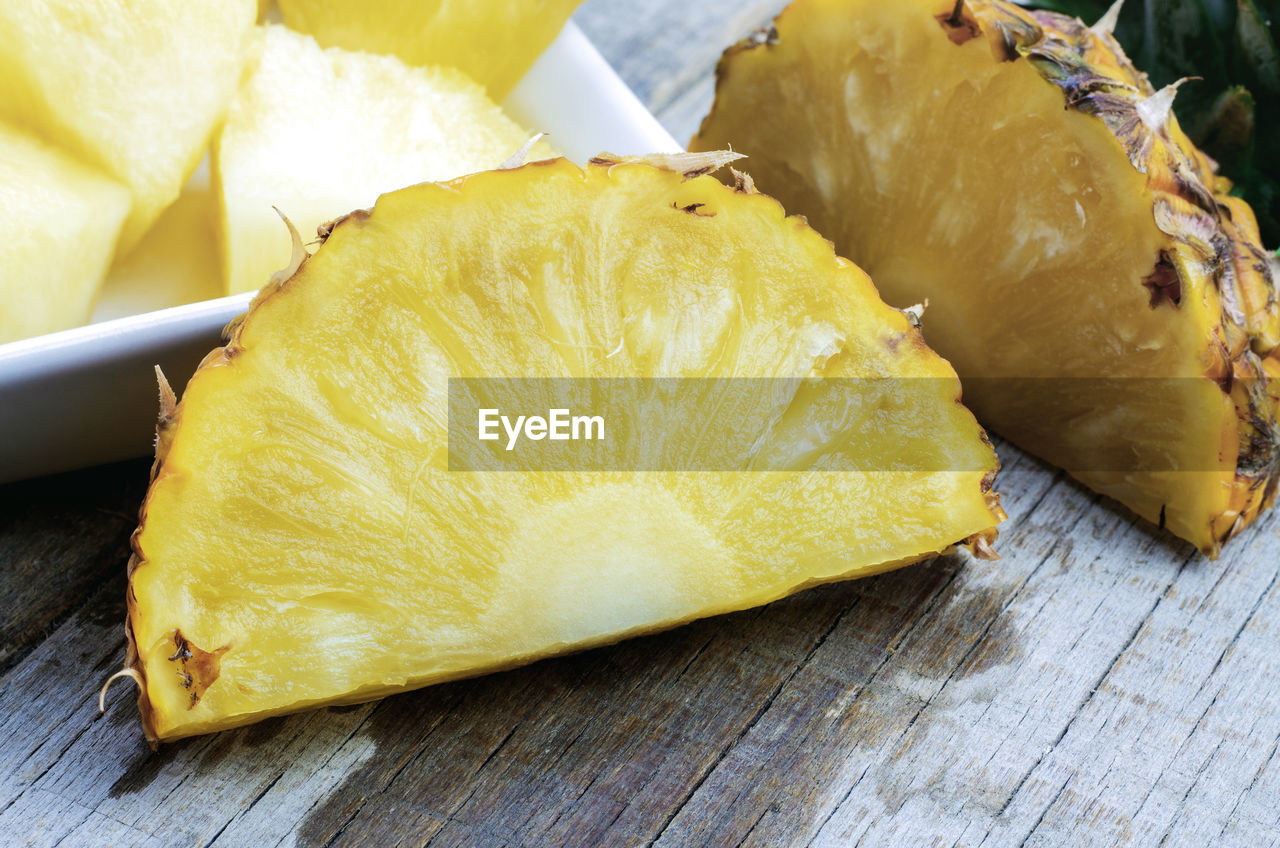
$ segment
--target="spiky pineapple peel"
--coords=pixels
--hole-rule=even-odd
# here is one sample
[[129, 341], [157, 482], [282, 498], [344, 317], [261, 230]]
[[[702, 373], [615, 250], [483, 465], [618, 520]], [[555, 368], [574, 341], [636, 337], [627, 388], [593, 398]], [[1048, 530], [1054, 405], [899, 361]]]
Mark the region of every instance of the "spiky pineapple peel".
[[[908, 315], [881, 304], [869, 280], [807, 226], [742, 179], [735, 190], [705, 176], [731, 154], [633, 160], [602, 157], [582, 168], [558, 159], [398, 191], [330, 226], [319, 252], [307, 258], [296, 238], [295, 268], [262, 291], [192, 378], [180, 402], [163, 390], [155, 460], [129, 567], [127, 675], [137, 681], [144, 729], [152, 742], [227, 728], [312, 706], [363, 701], [427, 684], [479, 674], [765, 602], [816, 583], [869, 575], [965, 544], [986, 557], [1002, 512], [991, 489], [996, 457], [960, 398], [954, 371], [924, 346]], [[894, 375], [922, 379], [917, 408], [888, 409], [868, 450], [907, 451], [962, 462], [963, 471], [850, 473], [815, 470], [757, 473], [448, 473], [442, 398], [449, 375], [768, 376], [812, 374]], [[860, 449], [828, 433], [841, 452]]]
[[1047, 9], [1088, 20], [1105, 20], [1107, 28], [1159, 89], [1185, 77], [1196, 80], [1180, 94], [1174, 108], [1192, 141], [1220, 164], [1223, 173], [1236, 184], [1231, 191], [1251, 205], [1259, 223], [1263, 243], [1271, 250], [1280, 246], [1280, 48], [1276, 43], [1280, 28], [1280, 4], [1274, 0], [1130, 0], [1126, 4], [1109, 0], [1019, 0], [1020, 5]]
[[[776, 19], [773, 30], [727, 50], [719, 65], [716, 101], [690, 149], [733, 147], [751, 156], [754, 177], [790, 209], [804, 214], [847, 255], [869, 271], [892, 304], [932, 300], [934, 313], [925, 338], [958, 368], [968, 401], [993, 429], [1198, 546], [1209, 556], [1273, 502], [1280, 473], [1276, 341], [1280, 325], [1273, 263], [1262, 251], [1253, 214], [1183, 133], [1170, 109], [1176, 87], [1155, 91], [1111, 36], [1112, 14], [1093, 27], [1054, 12], [1028, 12], [1001, 0], [909, 0], [889, 5], [860, 0], [796, 0]], [[1146, 406], [1135, 390], [1155, 386], [1169, 390]]]

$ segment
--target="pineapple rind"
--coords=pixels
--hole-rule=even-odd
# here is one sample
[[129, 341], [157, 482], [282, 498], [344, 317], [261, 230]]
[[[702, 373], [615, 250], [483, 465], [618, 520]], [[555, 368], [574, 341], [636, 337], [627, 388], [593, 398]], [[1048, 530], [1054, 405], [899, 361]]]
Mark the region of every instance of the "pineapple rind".
[[[939, 0], [912, 4], [907, 14], [923, 13], [922, 6], [932, 5], [935, 19], [955, 45], [985, 37], [993, 64], [1025, 61], [1045, 80], [1061, 90], [1067, 109], [1097, 119], [1145, 181], [1153, 220], [1167, 241], [1153, 258], [1153, 270], [1147, 281], [1152, 292], [1152, 308], [1177, 308], [1182, 315], [1181, 337], [1203, 339], [1196, 367], [1218, 386], [1231, 411], [1221, 416], [1220, 435], [1202, 446], [1237, 457], [1230, 472], [1149, 472], [1142, 490], [1127, 475], [1077, 473], [1085, 483], [1126, 503], [1142, 516], [1193, 542], [1210, 557], [1274, 501], [1280, 473], [1280, 432], [1275, 388], [1266, 380], [1280, 334], [1280, 305], [1276, 297], [1277, 264], [1261, 247], [1254, 218], [1245, 201], [1229, 196], [1230, 182], [1215, 175], [1215, 166], [1185, 137], [1165, 100], [1134, 67], [1110, 33], [1057, 13], [1029, 11], [1002, 0]], [[857, 28], [856, 3], [848, 0], [795, 0], [779, 17], [773, 29], [728, 48], [718, 64], [716, 102], [689, 148], [719, 147], [728, 142], [751, 154], [749, 127], [739, 109], [746, 101], [759, 109], [738, 69], [760, 72], [779, 64], [786, 33], [803, 10], [813, 17], [828, 14], [833, 25]], [[1196, 505], [1175, 505], [1168, 511], [1149, 494], [1161, 488], [1184, 498], [1191, 492]]]
[[[684, 181], [683, 173], [642, 163], [599, 160], [584, 169], [556, 160], [435, 184], [422, 185], [384, 196], [372, 213], [358, 213], [335, 223], [318, 255], [302, 261], [293, 276], [263, 288], [245, 317], [231, 324], [227, 346], [209, 353], [178, 404], [163, 390], [151, 487], [142, 508], [129, 568], [128, 662], [142, 683], [139, 699], [145, 732], [153, 742], [221, 729], [320, 704], [361, 701], [435, 682], [469, 676], [673, 626], [698, 617], [760, 604], [812, 584], [874, 573], [966, 544], [987, 555], [996, 524], [1003, 516], [991, 487], [996, 458], [970, 415], [958, 403], [959, 384], [948, 365], [927, 349], [905, 315], [878, 303], [868, 280], [798, 219], [786, 219], [776, 201], [703, 178]], [[984, 469], [903, 479], [904, 484], [936, 490], [948, 509], [934, 518], [955, 529], [955, 536], [918, 546], [924, 528], [884, 529], [882, 550], [902, 552], [864, 561], [803, 565], [779, 579], [761, 577], [750, 592], [725, 595], [695, 609], [614, 629], [576, 630], [569, 639], [515, 642], [522, 647], [465, 658], [460, 663], [380, 680], [376, 677], [350, 689], [283, 701], [238, 699], [234, 678], [221, 685], [208, 669], [233, 658], [240, 645], [220, 635], [233, 620], [182, 619], [175, 610], [184, 604], [157, 603], [194, 563], [149, 561], [179, 533], [182, 492], [197, 484], [202, 464], [214, 449], [201, 427], [218, 427], [218, 408], [231, 398], [247, 403], [244, 395], [225, 393], [252, 376], [273, 344], [278, 352], [293, 327], [324, 325], [326, 311], [346, 309], [326, 292], [368, 239], [387, 236], [397, 220], [417, 233], [432, 232], [436, 223], [463, 218], [472, 204], [498, 203], [500, 198], [548, 183], [560, 187], [550, 197], [586, 201], [600, 192], [629, 197], [655, 195], [647, 212], [679, 233], [719, 218], [713, 227], [737, 217], [770, 220], [810, 270], [825, 267], [863, 303], [854, 326], [877, 326], [899, 339], [892, 348], [874, 348], [872, 356], [910, 363], [909, 375], [929, 378], [940, 407], [930, 413], [957, 430], [942, 448], [984, 465]], [[535, 521], [531, 562], [546, 564], [568, 558], [539, 555], [540, 545], [557, 545], [596, 526], [605, 536], [628, 531], [628, 512], [647, 506], [622, 499], [613, 510], [617, 520], [565, 509], [565, 502], [552, 502], [561, 517], [543, 528]], [[544, 594], [544, 586], [531, 585], [516, 593], [501, 630], [519, 633], [528, 605]], [[558, 590], [570, 618], [586, 606], [572, 581]], [[663, 276], [642, 284], [665, 290], [671, 281]], [[476, 220], [493, 221], [493, 208], [480, 206]], [[626, 491], [634, 474], [613, 477]], [[896, 471], [877, 478], [891, 489]], [[696, 485], [711, 485], [712, 476], [695, 477]], [[763, 288], [762, 297], [782, 297]], [[695, 212], [716, 212], [702, 219]]]

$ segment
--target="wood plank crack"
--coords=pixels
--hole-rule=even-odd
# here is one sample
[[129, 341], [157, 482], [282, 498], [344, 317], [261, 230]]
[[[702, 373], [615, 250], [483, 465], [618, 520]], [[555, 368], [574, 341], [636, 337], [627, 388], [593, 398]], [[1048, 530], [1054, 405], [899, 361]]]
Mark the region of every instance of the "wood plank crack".
[[749, 733], [769, 710], [778, 696], [794, 678], [813, 658], [817, 652], [836, 629], [844, 618], [857, 605], [856, 597], [833, 621], [807, 653], [773, 689], [762, 705], [732, 740], [721, 748], [715, 759], [704, 768], [696, 781], [673, 808], [654, 836], [647, 844], [650, 848], [659, 842], [684, 807], [697, 793], [727, 754]]

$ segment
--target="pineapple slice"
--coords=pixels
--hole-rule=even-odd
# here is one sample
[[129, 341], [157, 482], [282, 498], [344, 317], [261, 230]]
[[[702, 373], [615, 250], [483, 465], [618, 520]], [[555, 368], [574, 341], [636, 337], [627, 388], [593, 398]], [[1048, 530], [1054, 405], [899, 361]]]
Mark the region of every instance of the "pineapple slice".
[[122, 234], [121, 253], [128, 252], [177, 194], [196, 166], [239, 81], [246, 45], [258, 10], [253, 0], [7, 0], [0, 5], [0, 75], [7, 81], [0, 88], [0, 117], [34, 132], [105, 171], [133, 191], [133, 205]]
[[[258, 289], [291, 258], [288, 235], [273, 205], [305, 233], [350, 209], [370, 205], [381, 192], [428, 180], [439, 180], [498, 166], [530, 136], [486, 97], [482, 88], [452, 68], [409, 68], [394, 57], [320, 48], [313, 39], [279, 26], [266, 26], [261, 59], [235, 99], [214, 147], [215, 188], [221, 203], [221, 244], [224, 274], [229, 294]], [[550, 148], [540, 142], [533, 154], [550, 156]], [[307, 97], [304, 92], [325, 92], [323, 97]]]
[[1183, 134], [1170, 110], [1174, 90], [1155, 92], [1124, 56], [1105, 22], [1091, 29], [1061, 14], [1025, 11], [999, 0], [797, 0], [777, 18], [774, 29], [728, 51], [719, 65], [716, 102], [691, 148], [733, 147], [751, 156], [752, 175], [869, 272], [889, 303], [930, 302], [927, 340], [957, 367], [971, 408], [993, 429], [1215, 556], [1220, 546], [1274, 500], [1280, 468], [1277, 410], [1265, 377], [1267, 358], [1274, 360], [1280, 309], [1274, 294], [1275, 266], [1261, 250], [1252, 214]]
[[87, 321], [110, 262], [117, 237], [129, 207], [129, 192], [122, 186], [34, 138], [0, 123], [0, 228], [9, 235], [0, 244], [0, 343], [81, 325]]
[[[767, 602], [815, 583], [874, 574], [967, 543], [983, 554], [1003, 513], [990, 489], [997, 461], [979, 426], [959, 401], [955, 373], [923, 344], [908, 315], [883, 305], [869, 279], [773, 199], [699, 175], [725, 160], [723, 155], [575, 164], [556, 159], [393, 192], [332, 226], [322, 246], [287, 281], [267, 286], [191, 380], [179, 405], [163, 400], [156, 461], [134, 544], [129, 593], [130, 675], [140, 683], [144, 728], [153, 741], [209, 732], [316, 705], [355, 702], [516, 664]], [[745, 431], [709, 407], [676, 403], [692, 420], [638, 417], [642, 443], [680, 456], [707, 453], [720, 470], [683, 471], [680, 460], [642, 470], [449, 470], [462, 438], [448, 439], [450, 377], [680, 378], [896, 378], [911, 390], [879, 393], [859, 407], [853, 394], [823, 395], [824, 380], [769, 381], [786, 390], [769, 427]], [[759, 446], [739, 457], [723, 445], [758, 439]], [[638, 442], [621, 436], [602, 449], [623, 454]], [[675, 442], [675, 424], [697, 441]]]
[[280, 0], [279, 6], [286, 25], [314, 36], [323, 45], [395, 55], [412, 65], [456, 67], [485, 86], [493, 99], [501, 99], [510, 91], [536, 59], [556, 37], [582, 0], [472, 0], [462, 3], [439, 0]]

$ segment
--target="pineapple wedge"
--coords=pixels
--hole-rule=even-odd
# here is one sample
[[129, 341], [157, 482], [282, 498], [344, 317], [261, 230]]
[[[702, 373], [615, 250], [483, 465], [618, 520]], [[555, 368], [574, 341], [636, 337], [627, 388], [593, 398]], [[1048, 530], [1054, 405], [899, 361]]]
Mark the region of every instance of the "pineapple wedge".
[[751, 156], [753, 176], [869, 272], [890, 304], [930, 301], [927, 340], [957, 367], [971, 408], [993, 429], [1212, 555], [1274, 500], [1280, 469], [1275, 373], [1280, 309], [1275, 296], [1275, 263], [1261, 249], [1253, 215], [1183, 134], [1169, 108], [1176, 88], [1155, 93], [1111, 37], [1107, 20], [1092, 28], [1060, 14], [1027, 11], [999, 0], [796, 0], [777, 18], [774, 29], [728, 51], [719, 66], [716, 102], [691, 148], [733, 147]]
[[[372, 213], [356, 212], [332, 226], [319, 250], [287, 279], [264, 288], [223, 347], [209, 354], [177, 405], [163, 397], [155, 466], [135, 539], [128, 595], [129, 675], [140, 683], [143, 726], [153, 742], [213, 731], [312, 706], [363, 701], [757, 605], [817, 583], [878, 573], [966, 543], [983, 555], [1003, 514], [991, 490], [997, 459], [973, 417], [958, 401], [959, 384], [949, 366], [924, 346], [908, 315], [883, 305], [869, 279], [773, 199], [701, 176], [733, 154], [575, 164], [552, 160], [384, 194]], [[791, 380], [764, 445], [791, 460], [750, 472], [764, 447], [720, 471], [526, 471], [449, 470], [457, 443], [448, 437], [450, 377], [673, 378], [899, 378], [914, 390], [877, 396], [870, 407], [824, 407], [812, 380]], [[645, 443], [663, 442], [673, 421], [639, 418]], [[686, 433], [709, 428], [714, 410], [693, 408]], [[693, 452], [724, 452], [715, 436], [695, 443]]]
[[314, 36], [323, 45], [395, 55], [411, 65], [456, 67], [485, 86], [493, 99], [502, 99], [557, 35], [582, 0], [472, 0], [462, 3], [439, 0], [280, 0], [279, 6], [286, 25]]
[[99, 288], [111, 261], [117, 237], [129, 207], [129, 193], [124, 187], [34, 138], [0, 123], [0, 226], [8, 235], [0, 245], [0, 343], [77, 326], [88, 321]]
[[39, 135], [97, 167], [130, 188], [134, 201], [121, 237], [120, 254], [130, 250], [178, 192], [196, 166], [239, 81], [246, 47], [258, 9], [255, 0], [7, 0], [0, 4], [0, 75], [7, 81], [0, 88], [0, 117]]
[[[220, 200], [222, 261], [228, 294], [257, 289], [290, 260], [289, 236], [273, 205], [305, 233], [314, 233], [319, 225], [354, 208], [370, 205], [380, 193], [422, 181], [446, 179], [497, 166], [514, 153], [529, 136], [488, 99], [481, 87], [453, 68], [410, 68], [394, 57], [320, 48], [313, 39], [279, 26], [265, 27], [263, 51], [255, 70], [236, 96], [213, 150], [215, 189]], [[532, 153], [536, 157], [550, 156], [550, 148], [541, 142]], [[324, 92], [324, 97], [307, 97], [304, 92]]]

